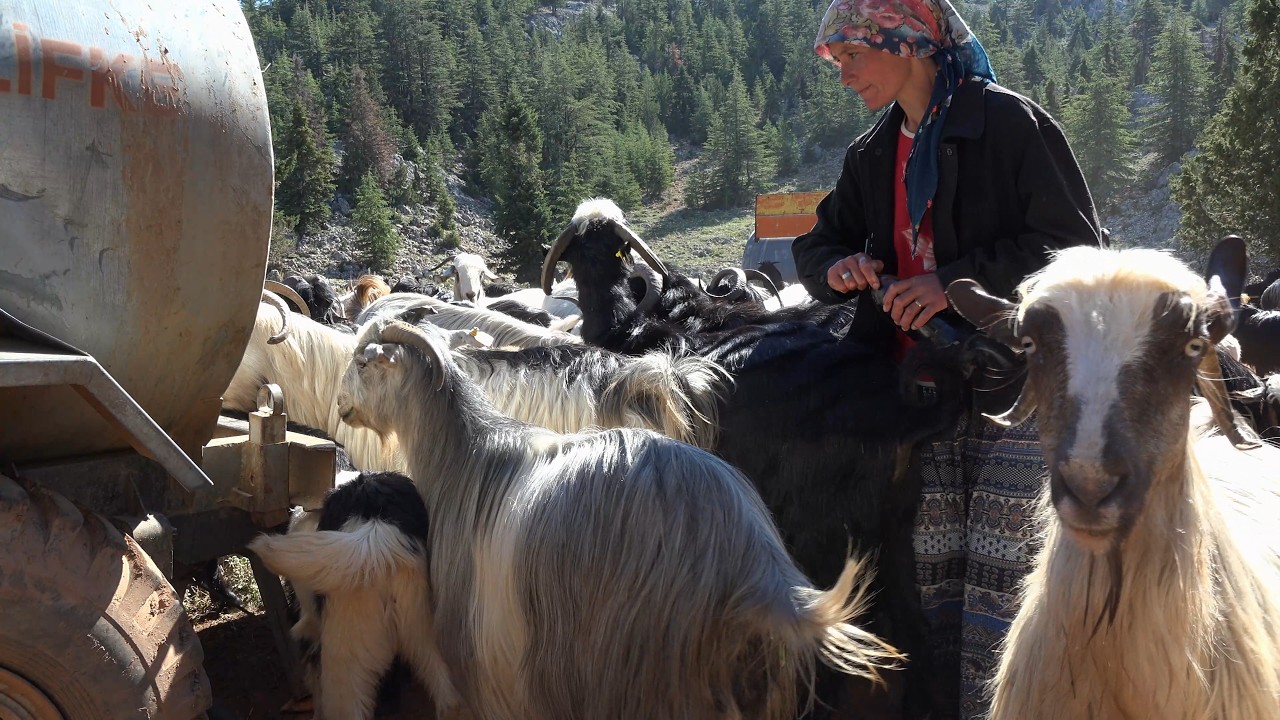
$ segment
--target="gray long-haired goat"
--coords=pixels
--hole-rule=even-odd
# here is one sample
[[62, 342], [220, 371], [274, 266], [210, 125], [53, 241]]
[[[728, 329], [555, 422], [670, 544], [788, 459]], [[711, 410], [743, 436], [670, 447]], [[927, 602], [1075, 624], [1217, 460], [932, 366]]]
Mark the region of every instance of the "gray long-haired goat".
[[[794, 715], [800, 683], [810, 680], [818, 657], [848, 673], [871, 676], [897, 658], [892, 648], [847, 621], [859, 612], [865, 598], [864, 566], [851, 561], [833, 590], [814, 590], [788, 556], [759, 496], [740, 472], [707, 452], [645, 430], [625, 429], [562, 435], [501, 416], [452, 359], [438, 331], [398, 322], [371, 322], [363, 329], [338, 402], [344, 422], [396, 434], [432, 518], [427, 549], [436, 644], [465, 705], [486, 720], [785, 718]], [[259, 542], [256, 546], [271, 565], [272, 546]]]

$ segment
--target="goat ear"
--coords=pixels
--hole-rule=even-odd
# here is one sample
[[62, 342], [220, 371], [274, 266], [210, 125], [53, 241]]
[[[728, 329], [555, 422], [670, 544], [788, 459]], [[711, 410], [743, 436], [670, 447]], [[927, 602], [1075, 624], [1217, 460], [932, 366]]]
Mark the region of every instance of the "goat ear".
[[1205, 281], [1211, 284], [1216, 277], [1232, 309], [1238, 312], [1240, 305], [1240, 298], [1247, 275], [1248, 263], [1247, 247], [1243, 239], [1235, 235], [1228, 235], [1221, 239], [1211, 252], [1206, 265]]
[[1229, 299], [1229, 290], [1225, 289], [1218, 275], [1213, 275], [1209, 281], [1209, 292], [1201, 309], [1205, 319], [1210, 341], [1216, 345], [1236, 328], [1236, 313]]
[[394, 362], [394, 354], [397, 349], [397, 346], [389, 344], [384, 345], [376, 342], [371, 342], [365, 348], [363, 355], [365, 362], [370, 365], [383, 364], [389, 364]]
[[453, 266], [448, 266], [444, 271], [439, 274], [439, 277], [444, 278], [450, 278], [456, 276], [456, 268]]
[[951, 304], [961, 316], [993, 339], [1015, 349], [1020, 349], [1020, 344], [1015, 334], [1016, 305], [1001, 298], [990, 295], [975, 281], [968, 279], [958, 279], [950, 284], [946, 290], [946, 294]]

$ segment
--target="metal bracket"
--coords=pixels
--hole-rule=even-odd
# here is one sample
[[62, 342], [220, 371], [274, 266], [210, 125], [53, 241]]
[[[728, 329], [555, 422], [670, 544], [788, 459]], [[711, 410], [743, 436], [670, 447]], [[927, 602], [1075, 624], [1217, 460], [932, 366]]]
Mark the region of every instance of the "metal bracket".
[[69, 385], [105, 419], [118, 429], [136, 451], [157, 462], [188, 491], [211, 488], [213, 484], [194, 462], [92, 356], [53, 336], [23, 323], [0, 308], [0, 387], [24, 387]]

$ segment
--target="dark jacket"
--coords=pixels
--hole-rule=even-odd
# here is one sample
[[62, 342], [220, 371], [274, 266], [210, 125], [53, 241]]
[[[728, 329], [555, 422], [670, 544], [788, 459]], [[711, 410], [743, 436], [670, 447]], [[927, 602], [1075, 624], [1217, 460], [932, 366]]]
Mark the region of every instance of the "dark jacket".
[[[987, 291], [1013, 300], [1015, 288], [1027, 275], [1047, 265], [1049, 251], [1076, 245], [1101, 243], [1099, 226], [1092, 198], [1060, 126], [1035, 103], [998, 85], [966, 82], [955, 91], [939, 147], [939, 183], [932, 207], [936, 272], [944, 288], [957, 278], [975, 278]], [[894, 201], [894, 165], [903, 112], [895, 103], [869, 131], [850, 144], [837, 186], [819, 203], [815, 228], [795, 240], [792, 247], [800, 280], [814, 297], [825, 302], [842, 302], [851, 296], [832, 290], [826, 281], [826, 270], [839, 260], [862, 250], [884, 262], [883, 274], [897, 274], [893, 239]], [[872, 327], [891, 328], [887, 320], [867, 324], [867, 315], [886, 315], [879, 310], [861, 311], [872, 303], [867, 293], [860, 301], [851, 334], [863, 335]]]

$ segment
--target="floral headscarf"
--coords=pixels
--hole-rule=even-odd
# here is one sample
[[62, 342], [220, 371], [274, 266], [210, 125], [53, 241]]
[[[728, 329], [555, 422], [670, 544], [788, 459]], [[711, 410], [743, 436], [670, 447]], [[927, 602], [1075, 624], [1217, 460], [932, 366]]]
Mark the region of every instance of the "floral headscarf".
[[823, 17], [814, 48], [818, 55], [835, 63], [827, 44], [834, 42], [846, 42], [888, 52], [903, 57], [934, 57], [939, 68], [927, 110], [913, 141], [906, 169], [907, 207], [913, 228], [913, 245], [925, 212], [931, 206], [938, 182], [937, 151], [952, 96], [958, 86], [968, 80], [995, 82], [995, 76], [984, 48], [947, 0], [834, 0]]

